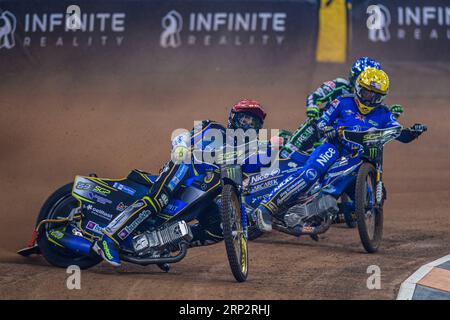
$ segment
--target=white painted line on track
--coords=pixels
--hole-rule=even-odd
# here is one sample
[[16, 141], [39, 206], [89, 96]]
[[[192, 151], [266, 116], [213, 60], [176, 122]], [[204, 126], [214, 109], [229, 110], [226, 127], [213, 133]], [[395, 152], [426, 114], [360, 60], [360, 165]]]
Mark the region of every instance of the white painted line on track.
[[435, 267], [446, 262], [450, 260], [450, 254], [443, 257], [422, 266], [402, 283], [396, 300], [411, 300], [413, 296], [416, 287], [416, 283], [418, 282]]

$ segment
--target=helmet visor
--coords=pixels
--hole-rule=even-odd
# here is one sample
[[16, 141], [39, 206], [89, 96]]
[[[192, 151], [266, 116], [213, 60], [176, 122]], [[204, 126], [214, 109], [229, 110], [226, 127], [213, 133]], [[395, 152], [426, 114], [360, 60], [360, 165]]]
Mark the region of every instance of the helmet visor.
[[375, 92], [367, 89], [363, 87], [357, 86], [357, 95], [361, 102], [366, 105], [375, 107], [379, 105], [384, 101], [385, 95], [380, 93]]
[[237, 127], [245, 130], [249, 129], [253, 129], [258, 130], [262, 127], [262, 124], [259, 118], [247, 112], [240, 112], [235, 114]]

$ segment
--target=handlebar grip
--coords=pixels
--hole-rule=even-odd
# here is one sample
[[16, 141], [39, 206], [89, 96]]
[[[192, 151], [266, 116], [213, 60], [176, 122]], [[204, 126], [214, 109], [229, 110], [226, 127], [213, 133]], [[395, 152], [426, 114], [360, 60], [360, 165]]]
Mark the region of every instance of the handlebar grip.
[[422, 128], [422, 132], [428, 131], [426, 130], [428, 129], [427, 126], [419, 123], [417, 123], [412, 127], [411, 128], [413, 132], [414, 131], [419, 131], [421, 130], [416, 130], [412, 129], [413, 128], [416, 126], [421, 126]]

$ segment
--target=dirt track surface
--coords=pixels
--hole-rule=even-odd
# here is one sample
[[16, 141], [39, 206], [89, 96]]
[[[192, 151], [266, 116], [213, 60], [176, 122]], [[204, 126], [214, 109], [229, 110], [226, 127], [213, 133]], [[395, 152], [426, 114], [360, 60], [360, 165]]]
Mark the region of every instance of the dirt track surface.
[[[156, 172], [168, 156], [170, 131], [178, 127], [191, 128], [194, 120], [209, 118], [225, 122], [228, 105], [242, 97], [257, 98], [265, 104], [268, 112], [267, 127], [293, 129], [304, 120], [303, 102], [307, 92], [324, 80], [347, 73], [345, 66], [324, 66], [292, 74], [282, 70], [249, 74], [216, 71], [207, 71], [192, 75], [168, 74], [131, 76], [110, 74], [92, 75], [82, 79], [60, 73], [34, 74], [26, 78], [12, 76], [0, 86], [1, 121], [0, 147], [3, 151], [0, 161], [1, 182], [0, 251], [0, 299], [70, 298], [157, 299], [226, 299], [394, 299], [402, 281], [421, 265], [450, 253], [450, 141], [450, 115], [448, 85], [449, 66], [396, 64], [384, 66], [391, 76], [392, 93], [388, 103], [401, 102], [407, 109], [401, 121], [407, 126], [420, 121], [429, 125], [429, 132], [408, 146], [395, 141], [387, 147], [385, 166], [385, 180], [388, 190], [388, 198], [385, 208], [384, 238], [380, 252], [372, 255], [364, 253], [356, 230], [335, 226], [316, 243], [306, 237], [299, 239], [275, 232], [249, 244], [250, 276], [246, 283], [238, 284], [234, 280], [229, 269], [223, 244], [189, 250], [187, 257], [166, 274], [154, 266], [142, 267], [127, 264], [116, 270], [104, 264], [82, 273], [81, 290], [67, 291], [65, 270], [50, 267], [42, 257], [23, 258], [14, 253], [29, 240], [39, 208], [52, 191], [73, 179], [74, 175], [95, 172], [104, 177], [121, 177], [134, 167]], [[382, 287], [379, 291], [366, 289], [367, 269], [369, 265], [379, 265], [382, 273]]]

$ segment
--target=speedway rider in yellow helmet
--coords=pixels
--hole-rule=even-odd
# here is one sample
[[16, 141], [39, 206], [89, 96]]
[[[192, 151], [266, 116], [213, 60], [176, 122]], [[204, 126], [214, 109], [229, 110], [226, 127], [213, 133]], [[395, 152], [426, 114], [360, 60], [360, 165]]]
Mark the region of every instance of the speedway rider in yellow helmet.
[[388, 93], [389, 87], [389, 79], [387, 75], [384, 71], [371, 68], [364, 70], [357, 79], [355, 86], [355, 91], [357, 99], [358, 108], [361, 114], [365, 115], [371, 112], [375, 108], [381, 105], [385, 98]]
[[[390, 109], [382, 104], [389, 90], [389, 77], [384, 71], [370, 68], [362, 72], [356, 81], [355, 88], [355, 95], [351, 94], [345, 95], [336, 99], [328, 106], [327, 110], [318, 120], [317, 127], [323, 132], [322, 136], [327, 137], [326, 141], [314, 150], [304, 165], [298, 166], [300, 169], [296, 171], [290, 176], [271, 190], [268, 196], [255, 211], [257, 225], [261, 231], [271, 231], [271, 216], [276, 216], [280, 208], [297, 198], [303, 195], [320, 179], [326, 174], [328, 170], [339, 158], [344, 157], [357, 163], [361, 160], [362, 150], [356, 145], [338, 138], [337, 131], [339, 127], [348, 127], [358, 131], [366, 131], [372, 128], [382, 129], [400, 126]], [[410, 128], [402, 130], [402, 135], [397, 140], [407, 143], [418, 137], [427, 128], [419, 123]], [[292, 157], [290, 161], [296, 161]]]

